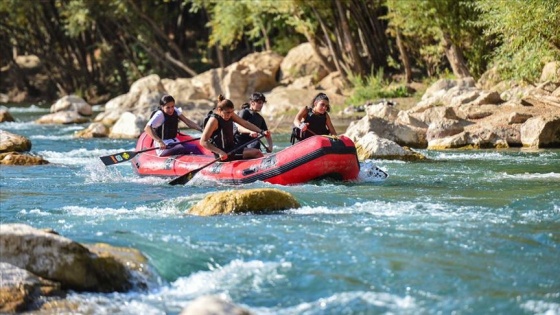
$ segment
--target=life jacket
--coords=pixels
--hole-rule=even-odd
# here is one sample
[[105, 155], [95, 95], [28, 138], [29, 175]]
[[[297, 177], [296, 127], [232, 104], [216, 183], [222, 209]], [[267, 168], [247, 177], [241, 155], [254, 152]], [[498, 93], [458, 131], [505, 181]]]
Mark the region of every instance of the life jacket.
[[[238, 115], [243, 119], [253, 124], [258, 127], [262, 130], [268, 130], [266, 123], [264, 119], [260, 114], [249, 109], [242, 109]], [[254, 139], [249, 134], [237, 132], [235, 134], [235, 141], [236, 145], [241, 145], [246, 143]], [[260, 149], [260, 142], [256, 142], [246, 147], [251, 148], [255, 148]]]
[[218, 127], [211, 136], [212, 143], [217, 147], [221, 149], [227, 153], [235, 148], [233, 120], [231, 119], [227, 121], [223, 119], [220, 115], [216, 114], [212, 114], [211, 118], [212, 117], [216, 118], [218, 122]]
[[212, 110], [210, 111], [209, 111], [203, 121], [202, 125], [201, 127], [203, 131], [207, 123], [210, 118], [214, 113], [214, 111]]
[[303, 139], [309, 138], [314, 135], [326, 135], [330, 134], [329, 130], [328, 130], [326, 125], [327, 119], [327, 114], [319, 114], [313, 113], [312, 109], [308, 109], [308, 113], [304, 120], [305, 123], [308, 123], [308, 129], [312, 131], [314, 134], [310, 132], [303, 132]]
[[164, 122], [160, 127], [155, 128], [156, 134], [164, 140], [176, 138], [178, 132], [178, 128], [179, 118], [178, 114], [175, 110], [172, 115], [168, 115], [160, 109], [159, 109], [151, 113], [150, 119], [158, 110], [162, 112], [164, 116]]
[[[306, 131], [303, 131], [298, 127], [293, 127], [292, 132], [290, 139], [291, 145], [295, 144], [296, 140], [300, 141], [310, 137], [314, 135], [329, 135], [330, 133], [326, 126], [327, 114], [317, 114], [313, 113], [312, 108], [307, 107], [307, 114], [304, 118], [303, 122], [308, 124], [308, 127]], [[313, 133], [307, 131], [308, 130], [312, 131]]]

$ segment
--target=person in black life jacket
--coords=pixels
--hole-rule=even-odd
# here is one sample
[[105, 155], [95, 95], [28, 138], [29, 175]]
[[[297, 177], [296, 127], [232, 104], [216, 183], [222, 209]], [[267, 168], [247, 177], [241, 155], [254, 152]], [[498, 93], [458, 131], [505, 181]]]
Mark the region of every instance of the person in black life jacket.
[[332, 135], [336, 136], [337, 134], [330, 117], [328, 113], [330, 109], [329, 100], [328, 96], [324, 93], [319, 93], [313, 99], [310, 107], [305, 107], [300, 110], [294, 119], [293, 124], [301, 130], [302, 134], [302, 140], [310, 137], [314, 135]]
[[201, 154], [200, 150], [193, 144], [186, 143], [175, 145], [169, 145], [178, 141], [176, 137], [178, 132], [179, 121], [182, 121], [190, 128], [202, 131], [202, 128], [194, 122], [183, 115], [181, 108], [176, 108], [174, 98], [170, 95], [164, 95], [160, 100], [159, 109], [153, 113], [146, 125], [144, 130], [154, 141], [155, 146], [159, 148], [156, 152], [160, 156], [164, 156], [186, 154]]
[[[257, 92], [252, 94], [247, 108], [242, 107], [242, 108], [238, 114], [241, 118], [250, 122], [262, 130], [269, 130], [263, 117], [259, 113], [266, 102], [266, 97], [261, 93]], [[247, 129], [241, 126], [237, 125], [237, 131], [235, 135], [235, 141], [238, 146], [246, 143], [258, 136], [258, 133]], [[273, 144], [271, 136], [267, 136], [268, 147], [264, 147], [268, 153], [272, 153]], [[261, 149], [261, 142], [255, 142], [246, 147], [251, 148], [255, 148], [259, 150]]]
[[[235, 153], [228, 157], [227, 153], [235, 149], [236, 145], [234, 139], [234, 122], [247, 129], [269, 137], [271, 132], [262, 130], [253, 124], [239, 117], [234, 111], [234, 105], [229, 99], [225, 99], [222, 95], [219, 95], [217, 105], [213, 115], [208, 119], [201, 136], [200, 143], [203, 147], [211, 151], [223, 161], [231, 161], [239, 158]], [[260, 150], [253, 148], [244, 148], [237, 153], [242, 153], [242, 159], [248, 159], [262, 157], [263, 155]]]

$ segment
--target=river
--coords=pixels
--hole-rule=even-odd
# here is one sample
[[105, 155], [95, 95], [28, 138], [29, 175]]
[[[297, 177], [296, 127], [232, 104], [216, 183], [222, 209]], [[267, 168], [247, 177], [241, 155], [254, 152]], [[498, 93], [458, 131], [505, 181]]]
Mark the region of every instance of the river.
[[[32, 151], [50, 161], [48, 165], [24, 167], [2, 165], [0, 171], [0, 223], [25, 223], [37, 228], [52, 228], [64, 236], [82, 243], [104, 242], [116, 246], [133, 247], [145, 254], [157, 276], [146, 290], [110, 294], [70, 293], [68, 300], [79, 302], [81, 314], [177, 314], [195, 298], [210, 294], [220, 295], [258, 314], [560, 314], [560, 150], [530, 150], [524, 149], [453, 151], [419, 151], [429, 158], [429, 162], [373, 161], [391, 176], [383, 182], [361, 180], [353, 183], [323, 181], [294, 186], [276, 186], [261, 182], [238, 187], [197, 185], [169, 186], [166, 179], [138, 177], [127, 163], [105, 167], [98, 157], [134, 148], [135, 140], [93, 139], [75, 139], [72, 134], [88, 125], [39, 126], [32, 121], [49, 111], [39, 106], [9, 108], [16, 121], [0, 123], [1, 129], [28, 137], [33, 143]], [[292, 193], [303, 207], [264, 215], [230, 215], [210, 217], [187, 216], [184, 212], [210, 192], [261, 187], [273, 187]], [[289, 134], [275, 133], [275, 152], [288, 146]]]

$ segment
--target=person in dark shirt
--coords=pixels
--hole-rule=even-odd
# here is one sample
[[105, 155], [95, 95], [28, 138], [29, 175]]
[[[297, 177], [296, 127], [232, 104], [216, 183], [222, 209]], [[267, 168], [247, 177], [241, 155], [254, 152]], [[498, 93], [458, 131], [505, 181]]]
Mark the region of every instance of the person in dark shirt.
[[305, 107], [300, 110], [294, 119], [293, 123], [301, 132], [301, 140], [308, 138], [315, 135], [331, 135], [336, 136], [337, 134], [330, 117], [328, 113], [330, 109], [329, 98], [325, 93], [319, 93], [313, 99], [310, 107]]
[[[249, 102], [244, 104], [238, 114], [238, 116], [245, 120], [250, 122], [264, 131], [268, 130], [268, 128], [264, 118], [259, 114], [263, 106], [266, 102], [266, 98], [262, 93], [256, 92], [251, 95]], [[237, 130], [235, 137], [236, 144], [239, 145], [246, 143], [258, 136], [258, 133], [247, 129], [241, 126], [237, 125]], [[272, 153], [273, 143], [272, 138], [270, 135], [266, 137], [268, 144], [265, 148], [268, 153]], [[246, 147], [251, 148], [261, 149], [260, 141], [251, 144]]]
[[[199, 143], [205, 148], [211, 151], [222, 161], [230, 161], [239, 159], [235, 153], [228, 157], [229, 152], [241, 146], [235, 144], [234, 137], [234, 123], [235, 123], [253, 132], [267, 136], [271, 136], [269, 131], [263, 130], [251, 123], [239, 117], [234, 111], [234, 106], [230, 99], [225, 99], [221, 94], [218, 98], [218, 103], [214, 112], [208, 120], [205, 126]], [[248, 159], [262, 157], [263, 155], [260, 150], [253, 148], [243, 148], [241, 159]]]

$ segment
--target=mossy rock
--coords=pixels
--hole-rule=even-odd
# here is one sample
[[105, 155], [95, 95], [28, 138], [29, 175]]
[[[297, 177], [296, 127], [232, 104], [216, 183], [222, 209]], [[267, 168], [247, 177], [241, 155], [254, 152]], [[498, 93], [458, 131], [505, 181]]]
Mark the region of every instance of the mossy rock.
[[289, 193], [276, 189], [270, 189], [254, 189], [238, 190], [218, 192], [207, 196], [193, 207], [188, 210], [189, 214], [204, 216], [208, 216], [224, 214], [245, 213], [264, 213], [281, 210], [291, 209], [300, 207], [299, 202]]

